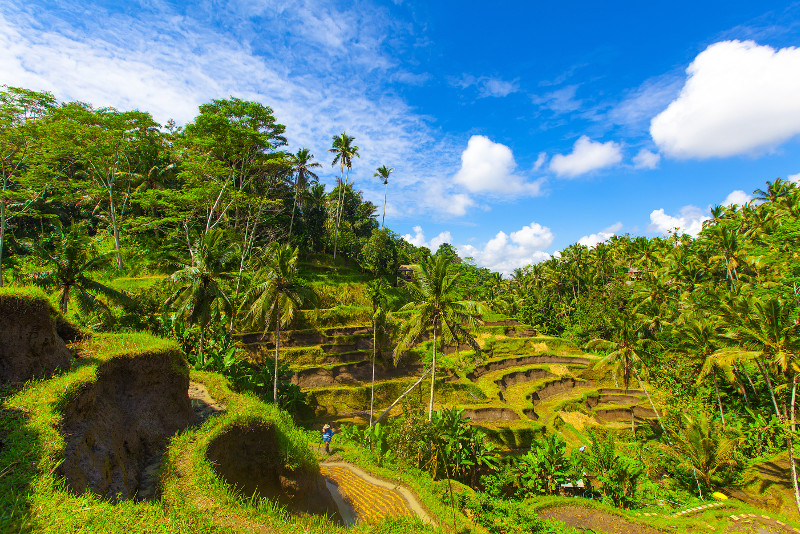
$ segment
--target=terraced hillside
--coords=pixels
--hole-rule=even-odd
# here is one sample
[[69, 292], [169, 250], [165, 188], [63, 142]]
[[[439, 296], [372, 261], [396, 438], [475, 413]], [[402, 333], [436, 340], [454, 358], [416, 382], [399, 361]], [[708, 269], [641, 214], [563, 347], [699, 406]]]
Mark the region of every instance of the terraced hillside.
[[[443, 372], [439, 369], [434, 402], [440, 407], [459, 406], [472, 421], [484, 427], [504, 445], [527, 447], [528, 439], [514, 444], [499, 436], [513, 434], [531, 435], [546, 425], [568, 425], [579, 431], [588, 425], [616, 428], [629, 428], [652, 423], [656, 414], [642, 389], [621, 390], [606, 371], [595, 366], [599, 356], [585, 353], [559, 339], [540, 335], [533, 329], [512, 319], [488, 313], [475, 335], [483, 351], [478, 356], [466, 345], [440, 347]], [[318, 291], [324, 304], [333, 307], [303, 312], [296, 329], [281, 331], [281, 357], [294, 371], [293, 381], [307, 393], [315, 416], [314, 425], [324, 422], [367, 422], [372, 378], [373, 334], [365, 294], [365, 286], [348, 279], [344, 287], [328, 286]], [[375, 411], [379, 413], [415, 382], [423, 371], [422, 359], [432, 351], [432, 341], [424, 339], [398, 367], [392, 363], [389, 343], [377, 354], [375, 369]], [[253, 333], [240, 336], [239, 341], [248, 357], [257, 361], [273, 353], [275, 346], [272, 333]], [[431, 385], [425, 380], [411, 396], [421, 400], [428, 397]]]

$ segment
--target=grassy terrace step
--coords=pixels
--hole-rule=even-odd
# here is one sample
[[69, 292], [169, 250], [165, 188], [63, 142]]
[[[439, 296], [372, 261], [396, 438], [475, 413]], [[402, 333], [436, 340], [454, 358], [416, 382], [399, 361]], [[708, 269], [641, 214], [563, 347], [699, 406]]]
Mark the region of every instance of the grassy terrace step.
[[625, 405], [629, 406], [641, 403], [643, 399], [640, 396], [612, 394], [604, 394], [602, 393], [596, 396], [588, 396], [586, 400], [586, 406], [589, 408], [595, 408], [602, 405]]
[[630, 422], [632, 419], [638, 422], [655, 419], [657, 415], [651, 407], [637, 406], [628, 407], [618, 407], [599, 408], [594, 410], [595, 419], [599, 422]]
[[474, 371], [466, 375], [467, 379], [474, 381], [479, 377], [488, 373], [500, 370], [529, 365], [542, 364], [567, 364], [587, 366], [592, 361], [587, 358], [568, 356], [562, 356], [554, 354], [538, 354], [527, 356], [506, 358], [497, 360], [489, 361], [488, 363], [477, 366]]
[[[341, 344], [354, 343], [365, 339], [369, 341], [371, 347], [372, 329], [370, 325], [354, 325], [356, 326], [323, 328], [319, 329], [285, 330], [280, 333], [281, 346], [296, 347], [313, 346], [327, 344]], [[265, 345], [274, 349], [274, 333], [253, 332], [237, 335], [235, 339], [244, 345]]]
[[577, 380], [571, 377], [564, 377], [560, 379], [546, 382], [541, 388], [531, 393], [531, 401], [535, 407], [554, 397], [564, 393], [569, 392], [576, 388], [583, 388], [590, 387], [594, 385], [593, 381], [581, 380]]

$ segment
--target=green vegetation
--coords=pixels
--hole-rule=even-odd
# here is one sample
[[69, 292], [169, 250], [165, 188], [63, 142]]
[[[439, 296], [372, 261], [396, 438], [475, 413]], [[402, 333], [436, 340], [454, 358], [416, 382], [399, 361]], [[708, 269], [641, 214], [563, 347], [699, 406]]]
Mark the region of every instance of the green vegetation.
[[[479, 266], [446, 243], [435, 252], [409, 244], [377, 220], [378, 211], [349, 180], [349, 171], [359, 152], [354, 136], [335, 135], [330, 152], [340, 173], [333, 191], [317, 183], [315, 157], [305, 148], [286, 149], [285, 130], [268, 106], [232, 97], [208, 102], [185, 128], [157, 125], [149, 114], [57, 101], [49, 94], [4, 87], [0, 91], [0, 146], [14, 149], [0, 167], [0, 286], [0, 313], [12, 318], [17, 304], [45, 306], [61, 330], [69, 319], [89, 336], [70, 346], [77, 359], [69, 372], [0, 389], [0, 530], [203, 532], [241, 530], [321, 531], [331, 527], [320, 518], [297, 519], [268, 499], [241, 495], [222, 481], [206, 457], [209, 443], [231, 429], [259, 422], [276, 430], [285, 465], [315, 469], [318, 460], [310, 447], [322, 423], [347, 423], [333, 448], [346, 460], [411, 489], [445, 529], [496, 532], [570, 532], [539, 517], [544, 510], [590, 507], [617, 521], [686, 528], [693, 518], [673, 515], [706, 502], [715, 490], [734, 496], [722, 509], [691, 512], [721, 533], [729, 528], [723, 515], [762, 509], [796, 520], [800, 502], [795, 455], [798, 437], [795, 412], [800, 361], [800, 255], [800, 188], [779, 178], [755, 193], [759, 200], [744, 206], [716, 207], [699, 236], [673, 235], [667, 238], [616, 236], [590, 249], [575, 243], [548, 261], [516, 270], [510, 280]], [[149, 357], [166, 357], [209, 391], [228, 411], [172, 437], [161, 468], [162, 501], [109, 503], [89, 494], [71, 495], [57, 474], [65, 443], [59, 431], [65, 406], [95, 380], [98, 366], [111, 359]], [[418, 523], [392, 521], [355, 530], [414, 532], [429, 528]], [[384, 164], [375, 174], [385, 185], [384, 212], [392, 168]], [[408, 281], [397, 273], [400, 266], [414, 265]], [[753, 482], [768, 472], [771, 488]]]

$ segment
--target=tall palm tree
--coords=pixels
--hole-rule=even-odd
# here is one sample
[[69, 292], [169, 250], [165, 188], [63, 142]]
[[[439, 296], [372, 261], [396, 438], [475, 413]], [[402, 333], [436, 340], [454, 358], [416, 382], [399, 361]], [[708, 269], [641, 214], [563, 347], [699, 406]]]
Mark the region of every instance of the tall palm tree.
[[254, 325], [263, 326], [265, 334], [274, 322], [275, 365], [273, 391], [273, 401], [278, 404], [278, 388], [280, 341], [280, 327], [289, 325], [304, 302], [313, 300], [313, 294], [309, 288], [301, 284], [298, 274], [298, 247], [292, 248], [287, 244], [282, 245], [273, 241], [265, 256], [264, 265], [255, 275], [242, 306], [247, 309], [246, 316]]
[[[793, 315], [794, 307], [777, 297], [772, 297], [765, 300], [745, 296], [723, 304], [722, 308], [724, 320], [728, 329], [728, 337], [739, 346], [729, 349], [723, 349], [717, 353], [722, 361], [733, 360], [754, 360], [765, 379], [766, 384], [769, 390], [775, 412], [779, 420], [789, 425], [790, 432], [787, 433], [787, 447], [789, 454], [792, 479], [797, 507], [800, 512], [800, 496], [793, 450], [793, 435], [795, 431], [795, 407], [797, 380], [800, 372], [800, 323]], [[779, 408], [770, 376], [771, 367], [791, 380], [790, 404], [788, 414], [784, 403], [783, 414]]]
[[384, 292], [388, 287], [386, 280], [382, 278], [371, 281], [367, 284], [367, 291], [372, 303], [373, 312], [372, 316], [373, 328], [372, 376], [370, 410], [370, 428], [373, 424], [374, 397], [375, 377], [375, 367], [378, 344], [378, 330], [385, 328], [386, 316], [386, 296]]
[[205, 331], [212, 319], [224, 313], [233, 314], [233, 308], [229, 296], [220, 281], [234, 278], [227, 271], [228, 266], [235, 256], [232, 246], [226, 239], [222, 230], [215, 228], [202, 236], [191, 256], [190, 261], [185, 263], [169, 277], [169, 281], [180, 287], [165, 301], [165, 307], [177, 306], [176, 318], [200, 326], [200, 336], [199, 355], [203, 354]]
[[432, 417], [435, 381], [437, 338], [440, 332], [444, 338], [455, 343], [466, 342], [480, 355], [480, 347], [472, 335], [463, 325], [474, 328], [478, 322], [480, 313], [484, 311], [481, 305], [473, 301], [463, 301], [458, 299], [456, 288], [460, 274], [450, 274], [451, 257], [445, 254], [431, 257], [416, 268], [413, 282], [407, 285], [411, 301], [399, 310], [415, 312], [405, 324], [399, 341], [394, 351], [395, 360], [413, 344], [430, 331], [433, 335], [433, 357], [431, 367], [431, 388], [429, 410], [429, 423]]
[[389, 175], [393, 172], [394, 168], [389, 168], [385, 165], [378, 167], [376, 173], [372, 176], [381, 178], [385, 187], [384, 204], [383, 214], [382, 221], [382, 228], [385, 227], [385, 212], [387, 197], [387, 190]]
[[731, 366], [722, 362], [715, 354], [719, 347], [719, 340], [722, 334], [720, 326], [709, 318], [689, 319], [680, 330], [680, 336], [682, 340], [682, 346], [696, 355], [702, 364], [701, 370], [697, 379], [698, 384], [712, 376], [722, 423], [722, 429], [725, 430], [726, 425], [724, 412], [719, 391], [718, 376], [722, 375], [733, 381]]
[[61, 313], [66, 314], [69, 301], [73, 297], [79, 311], [83, 313], [99, 308], [107, 311], [107, 305], [97, 298], [99, 294], [112, 301], [129, 306], [133, 304], [131, 299], [126, 295], [92, 279], [90, 272], [106, 266], [113, 257], [113, 252], [91, 257], [91, 242], [89, 237], [81, 226], [73, 223], [67, 232], [63, 232], [61, 226], [57, 225], [57, 235], [52, 251], [42, 243], [27, 245], [45, 264], [46, 269], [30, 274], [34, 284], [47, 288], [51, 287], [60, 288], [58, 299]]
[[[340, 164], [340, 177], [338, 181], [339, 192], [336, 213], [336, 225], [334, 245], [334, 260], [336, 257], [338, 238], [339, 224], [342, 210], [341, 206], [343, 202], [343, 187], [346, 186], [349, 180], [349, 170], [351, 169], [353, 157], [360, 157], [358, 152], [359, 148], [352, 144], [355, 138], [343, 132], [339, 135], [333, 137], [332, 148], [328, 150], [335, 155], [331, 165], [334, 166], [338, 163]], [[347, 175], [345, 178], [345, 167], [347, 170]]]
[[300, 148], [295, 155], [290, 155], [288, 159], [289, 167], [289, 172], [294, 179], [294, 199], [289, 231], [289, 237], [291, 237], [295, 213], [299, 198], [302, 207], [304, 195], [311, 183], [317, 181], [318, 177], [311, 169], [322, 166], [318, 163], [312, 161], [314, 157], [307, 148]]

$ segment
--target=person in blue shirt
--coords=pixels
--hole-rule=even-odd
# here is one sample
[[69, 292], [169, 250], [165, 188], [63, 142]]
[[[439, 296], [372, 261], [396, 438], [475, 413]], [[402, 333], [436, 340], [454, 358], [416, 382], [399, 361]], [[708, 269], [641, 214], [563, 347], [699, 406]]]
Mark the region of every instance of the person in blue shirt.
[[330, 455], [330, 443], [333, 436], [335, 432], [329, 424], [324, 424], [322, 432], [322, 440], [325, 446], [325, 452]]

